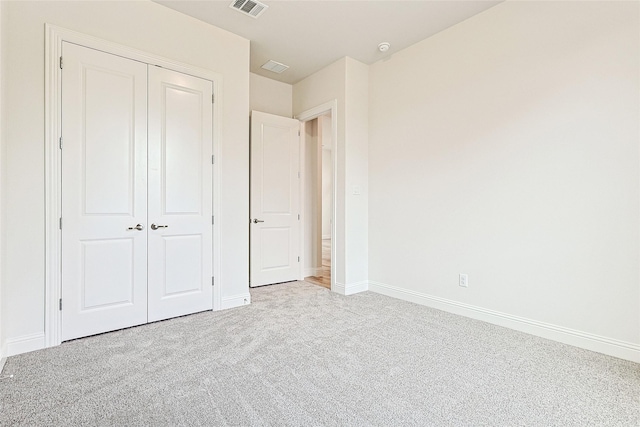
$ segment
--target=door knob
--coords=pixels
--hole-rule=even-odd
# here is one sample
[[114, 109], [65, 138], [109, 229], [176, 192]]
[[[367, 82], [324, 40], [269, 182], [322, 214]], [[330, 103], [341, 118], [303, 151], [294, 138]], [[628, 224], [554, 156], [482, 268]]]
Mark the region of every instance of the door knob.
[[154, 222], [151, 226], [152, 231], [153, 230], [156, 230], [162, 228], [168, 228], [168, 225], [156, 225]]
[[253, 222], [255, 224], [259, 223], [263, 223], [264, 221], [262, 220], [254, 219]]
[[133, 229], [140, 231], [144, 229], [144, 226], [142, 224], [138, 224], [134, 227], [128, 227], [128, 230], [135, 230]]

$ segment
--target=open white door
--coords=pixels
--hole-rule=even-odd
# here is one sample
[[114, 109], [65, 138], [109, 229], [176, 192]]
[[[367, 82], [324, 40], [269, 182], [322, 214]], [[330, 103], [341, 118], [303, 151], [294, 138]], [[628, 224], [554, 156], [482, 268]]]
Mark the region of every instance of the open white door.
[[300, 259], [299, 248], [300, 216], [299, 190], [300, 180], [299, 155], [299, 120], [253, 111], [251, 118], [251, 144], [250, 155], [251, 165], [250, 202], [250, 287], [296, 280], [300, 277]]
[[62, 339], [66, 340], [145, 323], [147, 317], [147, 64], [64, 42], [63, 47], [65, 66], [62, 76], [62, 127], [64, 138], [62, 148], [62, 292], [64, 307], [62, 314]]
[[149, 247], [148, 256], [148, 318], [149, 322], [201, 311], [212, 309], [212, 103], [213, 82], [166, 69], [149, 66], [149, 179], [148, 212], [149, 221], [148, 238]]

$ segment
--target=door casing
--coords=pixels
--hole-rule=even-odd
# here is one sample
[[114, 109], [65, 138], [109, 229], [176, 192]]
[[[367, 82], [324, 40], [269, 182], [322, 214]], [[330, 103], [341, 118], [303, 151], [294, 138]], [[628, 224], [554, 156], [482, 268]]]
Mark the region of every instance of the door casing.
[[[158, 66], [211, 81], [216, 98], [213, 107], [213, 151], [215, 161], [213, 171], [213, 217], [220, 217], [220, 144], [221, 136], [220, 129], [222, 105], [222, 78], [220, 74], [213, 71], [192, 66], [138, 50], [49, 24], [45, 24], [45, 205], [45, 348], [61, 344], [62, 319], [59, 303], [61, 296], [61, 232], [60, 228], [61, 208], [61, 98], [61, 61], [63, 41], [95, 49], [152, 65]], [[214, 277], [220, 270], [220, 237], [219, 220], [213, 224], [213, 267]], [[213, 288], [213, 310], [221, 309], [221, 292], [219, 284]]]

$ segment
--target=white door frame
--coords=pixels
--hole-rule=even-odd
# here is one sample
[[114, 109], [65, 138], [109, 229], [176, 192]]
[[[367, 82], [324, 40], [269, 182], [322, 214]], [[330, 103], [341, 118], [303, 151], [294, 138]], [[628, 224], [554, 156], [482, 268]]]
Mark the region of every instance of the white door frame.
[[[337, 99], [328, 102], [301, 113], [295, 117], [301, 122], [300, 155], [301, 174], [302, 178], [300, 188], [300, 201], [302, 223], [301, 224], [300, 243], [301, 263], [300, 274], [303, 276], [303, 270], [302, 266], [305, 265], [304, 254], [304, 232], [306, 225], [307, 218], [304, 212], [303, 193], [305, 186], [306, 177], [305, 162], [306, 149], [305, 138], [305, 123], [329, 112], [331, 113], [332, 155], [332, 203], [331, 252], [331, 290], [336, 292], [336, 266], [337, 262], [344, 263], [344, 260], [338, 260], [336, 256], [337, 238], [337, 224], [339, 220], [337, 217], [336, 201], [337, 187], [337, 162], [339, 146], [338, 141], [337, 110]], [[305, 279], [300, 276], [300, 280]]]
[[[213, 151], [215, 158], [213, 173], [213, 216], [220, 218], [220, 155], [222, 96], [222, 77], [219, 73], [185, 64], [53, 25], [45, 24], [45, 207], [45, 348], [61, 344], [62, 318], [59, 308], [59, 301], [61, 297], [61, 232], [60, 228], [61, 208], [61, 154], [60, 150], [61, 126], [61, 74], [60, 61], [63, 41], [80, 45], [148, 64], [158, 66], [212, 81], [216, 98], [213, 107]], [[220, 236], [219, 221], [215, 221], [213, 228], [213, 267], [214, 277], [220, 270]], [[221, 309], [221, 292], [219, 284], [213, 288], [213, 310]]]

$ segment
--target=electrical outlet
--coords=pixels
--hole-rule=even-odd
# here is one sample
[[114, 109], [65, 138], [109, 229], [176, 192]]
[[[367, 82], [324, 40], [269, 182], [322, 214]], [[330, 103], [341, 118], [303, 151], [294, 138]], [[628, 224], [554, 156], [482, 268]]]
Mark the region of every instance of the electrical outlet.
[[468, 275], [466, 274], [461, 274], [463, 273], [459, 274], [459, 286], [464, 287], [468, 287]]

